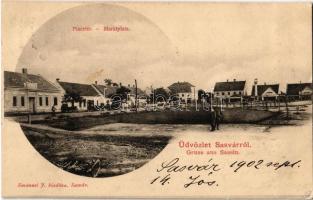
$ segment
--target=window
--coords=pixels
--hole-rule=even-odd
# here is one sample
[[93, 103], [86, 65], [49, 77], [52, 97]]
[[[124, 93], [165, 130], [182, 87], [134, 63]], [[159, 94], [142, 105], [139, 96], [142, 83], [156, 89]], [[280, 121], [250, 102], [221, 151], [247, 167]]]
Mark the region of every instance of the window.
[[235, 95], [238, 93], [234, 92], [234, 96]]
[[240, 90], [239, 93], [240, 96], [242, 94]]
[[79, 101], [79, 107], [82, 107], [82, 101]]
[[184, 94], [182, 94], [182, 97], [184, 97]]
[[25, 100], [24, 96], [21, 96], [21, 106], [25, 106]]
[[228, 92], [228, 95], [230, 95], [230, 92]]
[[86, 100], [83, 100], [83, 107], [86, 107]]
[[217, 92], [216, 95], [219, 95], [219, 92]]
[[47, 97], [45, 98], [46, 106], [49, 106], [49, 98]]
[[224, 95], [224, 92], [222, 92], [222, 95]]
[[43, 101], [42, 103], [42, 97], [39, 97], [39, 106], [42, 106]]
[[54, 104], [55, 106], [58, 105], [58, 101], [57, 97], [54, 97]]
[[15, 96], [13, 96], [13, 105], [14, 107], [17, 106], [17, 97]]

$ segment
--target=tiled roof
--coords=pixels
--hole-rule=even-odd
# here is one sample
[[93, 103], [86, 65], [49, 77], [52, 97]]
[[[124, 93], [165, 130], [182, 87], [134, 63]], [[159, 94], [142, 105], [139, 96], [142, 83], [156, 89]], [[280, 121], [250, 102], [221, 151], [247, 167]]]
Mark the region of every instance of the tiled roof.
[[59, 90], [58, 88], [48, 81], [41, 76], [39, 75], [28, 74], [20, 73], [16, 72], [4, 71], [4, 87], [6, 88], [10, 87], [19, 88], [25, 88], [25, 83], [37, 83], [37, 90], [50, 91], [58, 92]]
[[105, 95], [106, 97], [110, 97], [115, 94], [116, 94], [116, 91], [118, 87], [105, 85], [93, 84], [93, 85], [103, 96], [104, 92], [105, 89]]
[[193, 85], [188, 82], [176, 82], [178, 83], [174, 83], [168, 87], [170, 91], [174, 94], [181, 93], [188, 93], [192, 92], [191, 89], [191, 87], [195, 87]]
[[67, 94], [77, 94], [81, 96], [97, 96], [99, 95], [97, 91], [91, 86], [93, 85], [85, 84], [73, 83], [67, 82], [63, 82], [59, 81], [60, 86], [64, 89]]
[[[269, 88], [271, 88], [274, 92], [278, 94], [279, 90], [279, 84], [273, 84], [271, 85], [257, 85], [257, 90], [258, 96], [260, 96]], [[253, 86], [252, 89], [251, 95], [254, 96], [255, 94], [255, 86]]]
[[214, 88], [214, 92], [223, 91], [237, 91], [244, 90], [246, 81], [229, 81], [227, 82], [218, 82], [216, 83]]
[[294, 84], [287, 84], [287, 95], [299, 95], [299, 91], [300, 92], [306, 87], [308, 87], [312, 89], [312, 83], [298, 83]]
[[[102, 85], [97, 84], [93, 84], [94, 87], [102, 94], [104, 94], [104, 89], [105, 91], [105, 95], [106, 97], [110, 97], [115, 94], [116, 94], [116, 92], [119, 87], [114, 86]], [[139, 88], [137, 88], [137, 94], [140, 96], [146, 96], [145, 92], [144, 92]], [[130, 90], [130, 94], [135, 95], [135, 89], [136, 91], [135, 87], [126, 87]]]
[[[137, 95], [140, 96], [147, 96], [146, 93], [139, 88], [137, 88]], [[130, 93], [131, 95], [135, 95], [136, 93], [136, 88], [134, 87], [128, 87], [126, 88], [130, 89]]]

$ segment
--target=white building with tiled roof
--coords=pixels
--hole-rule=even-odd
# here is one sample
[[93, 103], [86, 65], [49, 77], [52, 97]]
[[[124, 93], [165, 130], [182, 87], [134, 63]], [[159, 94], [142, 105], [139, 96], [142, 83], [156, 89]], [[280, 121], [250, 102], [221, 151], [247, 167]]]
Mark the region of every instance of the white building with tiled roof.
[[246, 91], [246, 81], [237, 81], [235, 78], [233, 81], [219, 82], [216, 83], [214, 87], [214, 97], [222, 99], [226, 99], [227, 101], [231, 101], [242, 100], [242, 97], [245, 95]]
[[261, 85], [254, 84], [252, 88], [251, 97], [252, 95], [255, 99], [262, 100], [275, 100], [278, 98], [279, 94], [279, 84], [269, 84], [263, 83], [265, 84]]
[[26, 68], [23, 68], [21, 73], [16, 72], [4, 71], [4, 113], [22, 113], [51, 112], [52, 106], [55, 105], [56, 111], [60, 111], [61, 107], [62, 95], [61, 91], [52, 83], [47, 80], [39, 75], [28, 74]]
[[195, 86], [191, 84], [188, 82], [176, 82], [169, 86], [168, 88], [170, 91], [171, 95], [177, 95], [178, 97], [182, 102], [191, 103], [191, 101], [195, 100]]
[[[58, 88], [62, 91], [64, 103], [67, 103], [69, 107], [76, 107], [78, 111], [86, 111], [92, 109], [97, 109], [99, 110], [104, 108], [107, 102], [107, 99], [100, 90], [95, 87], [95, 84], [86, 84], [67, 82], [61, 81], [57, 78], [56, 84]], [[65, 102], [66, 99], [70, 99], [66, 101]], [[76, 99], [73, 98], [76, 97]]]
[[301, 82], [299, 83], [287, 84], [287, 88], [286, 93], [288, 97], [296, 99], [309, 100], [309, 99], [311, 100], [312, 99], [313, 91], [313, 87], [312, 83], [301, 83]]

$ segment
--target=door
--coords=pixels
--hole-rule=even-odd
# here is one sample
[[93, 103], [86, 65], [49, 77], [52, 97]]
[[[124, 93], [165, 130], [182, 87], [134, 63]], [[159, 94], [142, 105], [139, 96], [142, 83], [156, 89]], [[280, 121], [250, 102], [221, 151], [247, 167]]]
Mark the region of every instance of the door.
[[29, 97], [29, 112], [31, 113], [35, 113], [35, 97]]

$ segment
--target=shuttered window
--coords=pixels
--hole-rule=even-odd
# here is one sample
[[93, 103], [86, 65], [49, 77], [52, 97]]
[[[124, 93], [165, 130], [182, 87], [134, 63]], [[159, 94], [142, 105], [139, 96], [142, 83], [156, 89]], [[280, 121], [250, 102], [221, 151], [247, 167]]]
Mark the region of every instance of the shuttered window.
[[23, 95], [21, 98], [21, 106], [25, 106], [25, 97]]
[[57, 97], [54, 97], [54, 104], [55, 106], [59, 104], [58, 103]]
[[42, 101], [42, 97], [39, 97], [39, 106], [42, 106], [43, 102]]
[[16, 107], [17, 105], [17, 97], [15, 96], [13, 96], [13, 106]]

